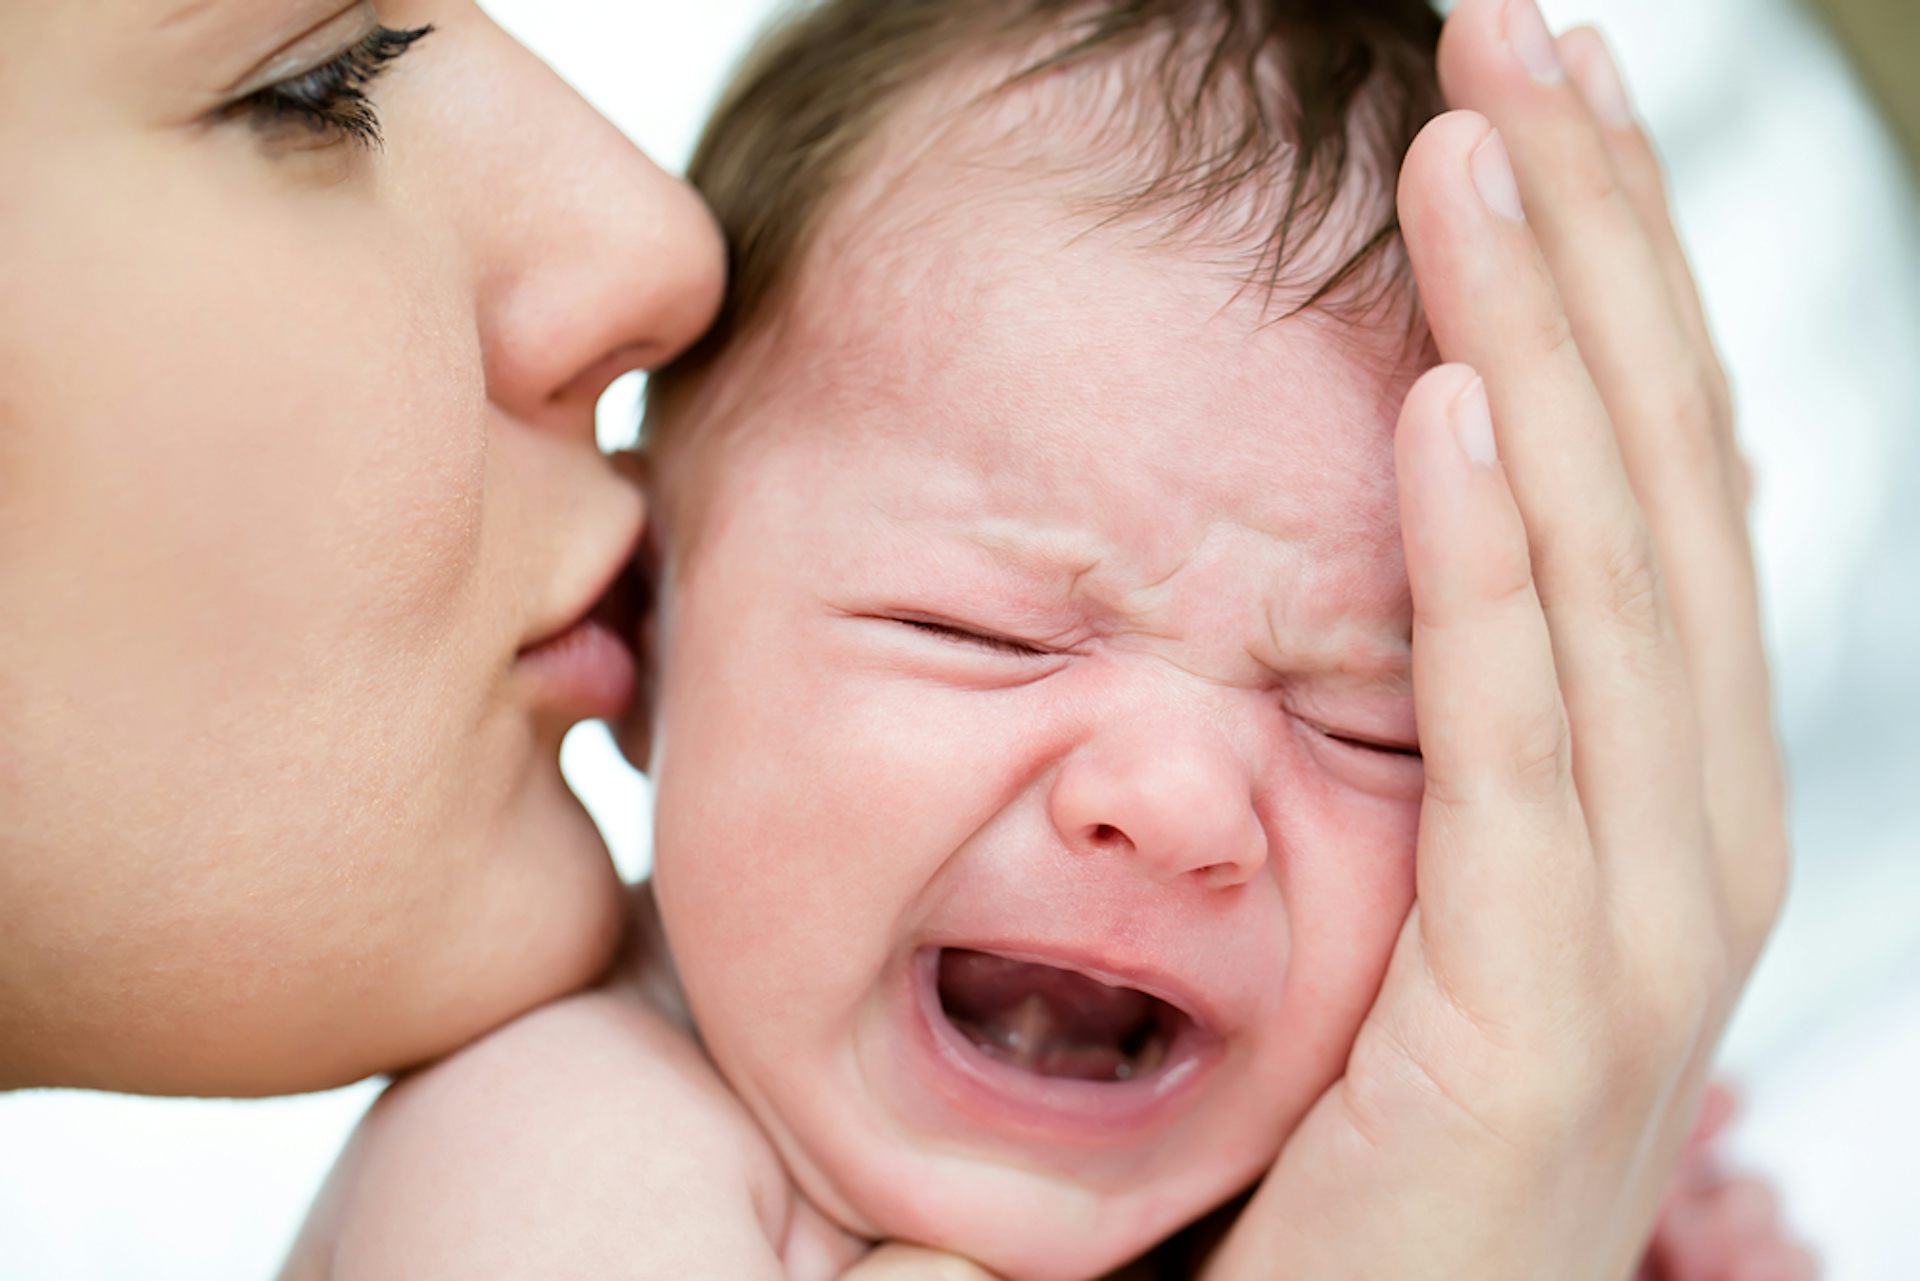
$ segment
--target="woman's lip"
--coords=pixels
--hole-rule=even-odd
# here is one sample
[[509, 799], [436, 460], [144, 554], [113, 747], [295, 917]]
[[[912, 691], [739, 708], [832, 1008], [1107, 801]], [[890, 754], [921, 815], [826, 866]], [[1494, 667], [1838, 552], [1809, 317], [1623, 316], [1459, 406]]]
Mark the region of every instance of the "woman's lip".
[[523, 657], [556, 644], [597, 619], [608, 623], [615, 622], [615, 613], [628, 614], [629, 598], [634, 597], [632, 556], [630, 551], [599, 577], [594, 594], [565, 617], [566, 621], [552, 626], [521, 646], [519, 655]]
[[634, 700], [638, 683], [637, 660], [629, 643], [598, 615], [590, 615], [554, 637], [523, 650], [516, 659], [516, 671], [534, 687], [536, 701], [544, 707], [582, 719], [616, 719], [625, 714]]
[[[936, 976], [940, 948], [928, 947], [917, 953], [907, 967], [904, 1000], [910, 1040], [918, 1046], [936, 1093], [974, 1127], [1013, 1132], [1017, 1137], [1072, 1144], [1107, 1144], [1130, 1141], [1166, 1122], [1178, 1111], [1221, 1057], [1222, 1041], [1193, 1020], [1186, 1021], [1159, 1068], [1129, 1081], [1102, 1082], [1044, 1077], [990, 1057], [965, 1037], [942, 1012]], [[999, 955], [1018, 955], [993, 949]]]

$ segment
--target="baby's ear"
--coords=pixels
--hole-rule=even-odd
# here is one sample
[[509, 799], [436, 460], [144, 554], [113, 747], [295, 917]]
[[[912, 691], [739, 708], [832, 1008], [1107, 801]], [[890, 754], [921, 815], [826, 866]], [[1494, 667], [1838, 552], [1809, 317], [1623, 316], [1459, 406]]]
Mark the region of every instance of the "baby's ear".
[[654, 712], [660, 683], [657, 656], [659, 651], [656, 624], [662, 550], [655, 516], [659, 508], [653, 491], [655, 479], [648, 457], [642, 451], [632, 450], [613, 453], [613, 465], [641, 489], [646, 503], [646, 522], [623, 589], [630, 596], [620, 614], [638, 661], [635, 698], [629, 711], [614, 728], [617, 741], [630, 763], [643, 773], [649, 766]]

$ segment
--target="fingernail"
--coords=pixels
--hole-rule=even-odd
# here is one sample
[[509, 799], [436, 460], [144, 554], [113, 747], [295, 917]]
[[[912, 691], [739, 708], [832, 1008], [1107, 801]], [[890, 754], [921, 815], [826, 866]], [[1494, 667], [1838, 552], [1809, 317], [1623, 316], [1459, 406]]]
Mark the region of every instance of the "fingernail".
[[1483, 380], [1476, 376], [1470, 386], [1456, 397], [1449, 410], [1450, 423], [1459, 446], [1470, 463], [1489, 467], [1499, 462], [1489, 405]]
[[1518, 60], [1535, 80], [1543, 84], [1558, 83], [1564, 76], [1554, 40], [1534, 0], [1509, 0], [1506, 9], [1506, 34], [1509, 45]]
[[1470, 167], [1474, 183], [1488, 208], [1498, 216], [1513, 222], [1523, 222], [1525, 216], [1518, 187], [1507, 151], [1497, 130], [1491, 130], [1471, 154]]
[[1617, 64], [1603, 36], [1597, 31], [1591, 31], [1589, 39], [1582, 41], [1581, 52], [1570, 69], [1576, 85], [1596, 118], [1607, 127], [1621, 129], [1633, 127], [1634, 114]]

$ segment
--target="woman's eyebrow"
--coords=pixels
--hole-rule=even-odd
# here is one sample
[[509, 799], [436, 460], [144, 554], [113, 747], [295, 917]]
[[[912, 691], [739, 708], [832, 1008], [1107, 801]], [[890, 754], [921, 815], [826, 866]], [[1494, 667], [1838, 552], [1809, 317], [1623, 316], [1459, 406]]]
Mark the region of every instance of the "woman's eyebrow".
[[165, 33], [201, 20], [220, 4], [222, 0], [189, 0], [189, 2], [174, 9], [171, 13], [164, 15], [154, 28], [156, 33]]
[[255, 0], [243, 4], [235, 0], [187, 0], [164, 12], [152, 29], [154, 34], [177, 37], [209, 22], [230, 9], [235, 19], [243, 15], [271, 29], [292, 27], [294, 33], [325, 21], [330, 17], [355, 7], [356, 0], [280, 0], [264, 5]]

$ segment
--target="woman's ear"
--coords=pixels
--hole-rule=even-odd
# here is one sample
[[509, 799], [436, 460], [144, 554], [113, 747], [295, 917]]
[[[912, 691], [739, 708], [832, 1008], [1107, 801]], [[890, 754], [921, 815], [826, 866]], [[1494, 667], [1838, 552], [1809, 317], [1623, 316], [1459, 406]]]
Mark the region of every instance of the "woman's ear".
[[644, 497], [646, 517], [643, 532], [621, 590], [627, 597], [618, 613], [638, 662], [634, 701], [625, 716], [613, 727], [620, 749], [635, 769], [645, 772], [649, 766], [654, 715], [660, 683], [657, 619], [663, 557], [661, 531], [656, 518], [661, 509], [654, 491], [657, 476], [644, 450], [624, 450], [611, 455], [615, 467], [639, 487]]

